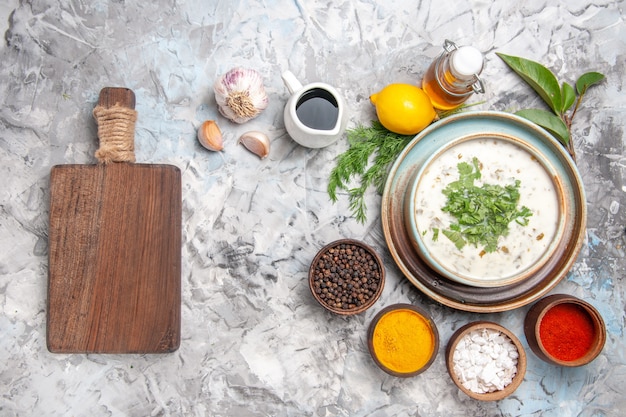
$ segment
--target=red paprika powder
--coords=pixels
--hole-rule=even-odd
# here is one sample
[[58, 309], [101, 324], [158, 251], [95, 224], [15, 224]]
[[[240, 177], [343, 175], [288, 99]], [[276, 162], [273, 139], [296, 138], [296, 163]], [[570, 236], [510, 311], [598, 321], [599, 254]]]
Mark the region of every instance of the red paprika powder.
[[554, 357], [562, 361], [572, 361], [580, 358], [586, 354], [592, 346], [595, 336], [595, 329], [594, 324], [588, 312], [582, 307], [576, 304], [570, 303], [562, 303], [556, 305], [546, 312], [541, 321], [539, 330], [541, 342], [546, 351]]

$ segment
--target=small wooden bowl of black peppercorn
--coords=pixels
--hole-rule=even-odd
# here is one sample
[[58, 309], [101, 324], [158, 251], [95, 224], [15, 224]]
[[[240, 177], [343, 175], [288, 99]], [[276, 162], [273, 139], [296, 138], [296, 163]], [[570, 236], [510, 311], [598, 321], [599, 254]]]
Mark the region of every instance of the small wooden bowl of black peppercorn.
[[385, 272], [382, 260], [373, 248], [362, 242], [352, 239], [340, 239], [326, 245], [319, 251], [310, 265], [309, 274], [309, 284], [312, 295], [323, 307], [332, 312], [341, 315], [353, 315], [361, 313], [373, 305], [378, 299], [382, 293], [385, 280]]

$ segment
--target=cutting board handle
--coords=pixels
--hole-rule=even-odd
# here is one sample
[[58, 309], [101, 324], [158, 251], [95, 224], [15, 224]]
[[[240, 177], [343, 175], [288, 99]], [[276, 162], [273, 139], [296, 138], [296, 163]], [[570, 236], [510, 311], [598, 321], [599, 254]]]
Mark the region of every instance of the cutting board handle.
[[123, 162], [135, 162], [134, 147], [134, 134], [137, 115], [135, 108], [135, 95], [132, 89], [116, 87], [106, 87], [101, 90], [98, 103], [94, 109], [93, 114], [98, 126], [98, 135], [100, 146], [95, 155], [100, 163]]

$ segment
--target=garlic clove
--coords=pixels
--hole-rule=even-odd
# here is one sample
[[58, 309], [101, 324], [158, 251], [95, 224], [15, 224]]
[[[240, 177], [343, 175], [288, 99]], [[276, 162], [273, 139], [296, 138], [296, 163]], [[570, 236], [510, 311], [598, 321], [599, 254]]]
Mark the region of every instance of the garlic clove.
[[245, 133], [239, 138], [239, 142], [247, 149], [258, 156], [263, 159], [269, 155], [270, 147], [270, 141], [267, 135], [261, 132], [255, 131], [250, 131]]
[[242, 68], [237, 67], [232, 69], [217, 79], [214, 84], [213, 88], [218, 109], [223, 116], [236, 123], [241, 124], [259, 115], [268, 106], [269, 102], [263, 83], [263, 78], [258, 72], [252, 69]]
[[216, 122], [212, 120], [209, 120], [204, 122], [198, 130], [197, 136], [200, 143], [207, 149], [214, 151], [221, 151], [223, 148], [223, 138], [220, 130]]

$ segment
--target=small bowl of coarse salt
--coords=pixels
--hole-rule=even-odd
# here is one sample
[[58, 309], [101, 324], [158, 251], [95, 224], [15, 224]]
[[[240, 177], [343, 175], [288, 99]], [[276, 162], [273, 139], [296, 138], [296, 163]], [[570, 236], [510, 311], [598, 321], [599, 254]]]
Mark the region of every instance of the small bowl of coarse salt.
[[461, 391], [472, 398], [485, 401], [495, 401], [503, 399], [515, 391], [523, 381], [526, 370], [526, 354], [518, 338], [508, 330], [499, 324], [487, 321], [477, 321], [465, 325], [458, 329], [451, 337], [446, 348], [446, 366], [453, 381]]

